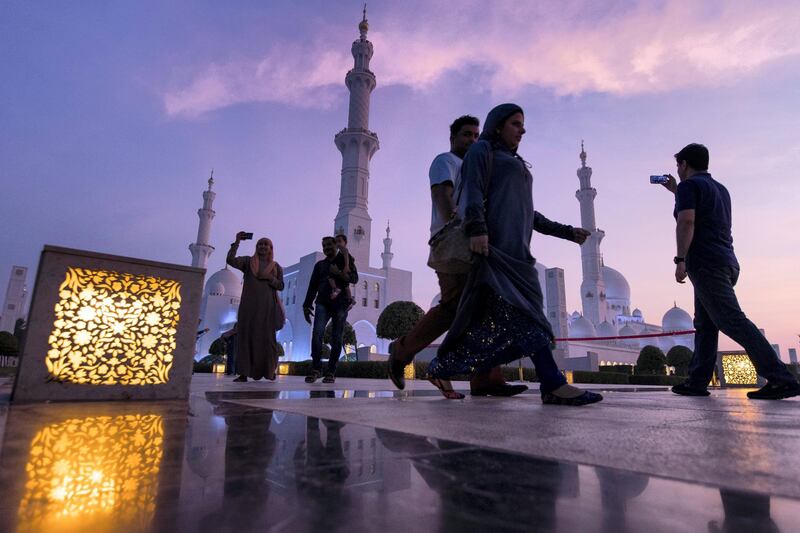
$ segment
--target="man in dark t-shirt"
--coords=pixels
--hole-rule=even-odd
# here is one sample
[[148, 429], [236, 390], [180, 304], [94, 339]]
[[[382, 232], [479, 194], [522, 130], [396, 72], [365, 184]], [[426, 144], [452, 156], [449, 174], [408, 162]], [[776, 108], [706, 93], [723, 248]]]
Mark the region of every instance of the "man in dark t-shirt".
[[328, 322], [332, 324], [331, 346], [326, 373], [323, 379], [323, 383], [334, 383], [337, 363], [341, 353], [343, 334], [348, 312], [348, 302], [346, 298], [331, 298], [333, 289], [329, 280], [333, 280], [340, 291], [345, 289], [348, 285], [357, 283], [358, 275], [355, 263], [352, 259], [347, 274], [336, 264], [338, 252], [334, 237], [324, 237], [321, 242], [325, 258], [315, 263], [303, 305], [303, 311], [306, 321], [311, 325], [313, 319], [311, 351], [313, 366], [311, 373], [304, 378], [307, 383], [312, 383], [321, 377], [322, 371], [321, 357], [324, 332]]
[[688, 145], [675, 155], [680, 184], [670, 175], [665, 187], [675, 194], [675, 206], [677, 254], [674, 260], [676, 267], [675, 278], [678, 283], [684, 283], [688, 275], [694, 289], [695, 305], [695, 350], [689, 368], [689, 377], [685, 383], [673, 387], [672, 391], [677, 394], [693, 396], [709, 396], [707, 386], [712, 377], [717, 358], [718, 338], [720, 330], [744, 348], [759, 375], [767, 379], [767, 384], [759, 390], [747, 392], [750, 399], [780, 399], [800, 395], [800, 385], [779, 358], [765, 337], [741, 310], [734, 289], [739, 276], [739, 265], [733, 249], [731, 200], [728, 190], [708, 173], [709, 152], [705, 146], [693, 143]]

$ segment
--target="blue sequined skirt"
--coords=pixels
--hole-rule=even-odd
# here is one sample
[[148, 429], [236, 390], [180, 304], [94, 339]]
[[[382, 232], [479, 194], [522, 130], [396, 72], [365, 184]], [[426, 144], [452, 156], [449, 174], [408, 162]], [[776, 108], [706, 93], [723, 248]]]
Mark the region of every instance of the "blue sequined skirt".
[[459, 374], [471, 374], [475, 372], [488, 370], [496, 366], [509, 363], [525, 357], [529, 357], [539, 350], [549, 345], [551, 341], [549, 337], [533, 319], [504, 300], [494, 292], [490, 292], [485, 303], [484, 311], [469, 327], [466, 332], [453, 348], [444, 355], [435, 357], [428, 366], [428, 376], [444, 379]]

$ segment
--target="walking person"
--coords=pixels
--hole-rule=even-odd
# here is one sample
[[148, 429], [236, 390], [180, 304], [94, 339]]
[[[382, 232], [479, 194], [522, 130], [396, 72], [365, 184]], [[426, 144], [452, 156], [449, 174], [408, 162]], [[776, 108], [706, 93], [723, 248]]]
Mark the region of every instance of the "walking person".
[[229, 249], [226, 263], [244, 273], [242, 293], [238, 311], [236, 330], [236, 340], [235, 373], [239, 375], [233, 381], [246, 382], [248, 377], [257, 380], [263, 378], [275, 380], [279, 353], [275, 332], [283, 326], [285, 315], [277, 293], [284, 288], [282, 267], [274, 260], [274, 251], [272, 241], [267, 238], [260, 238], [256, 244], [256, 253], [252, 256], [236, 256], [240, 241], [248, 234], [240, 231]]
[[532, 197], [533, 179], [526, 161], [516, 152], [525, 133], [523, 109], [514, 104], [501, 104], [489, 112], [481, 138], [467, 151], [462, 170], [464, 183], [466, 232], [470, 237], [470, 249], [481, 257], [469, 274], [453, 323], [428, 371], [432, 381], [448, 378], [452, 375], [486, 370], [525, 357], [530, 357], [536, 367], [543, 404], [583, 405], [602, 401], [602, 395], [569, 386], [555, 363], [550, 346], [555, 337], [543, 310], [543, 296], [530, 247], [532, 230], [579, 243], [585, 242], [588, 231], [548, 220], [534, 209]]
[[[407, 334], [389, 344], [388, 376], [401, 391], [405, 387], [404, 370], [405, 366], [412, 363], [415, 355], [447, 331], [455, 317], [457, 306], [468, 277], [467, 273], [456, 274], [436, 271], [440, 292], [440, 302], [426, 313]], [[429, 172], [432, 205], [430, 234], [432, 238], [448, 224], [464, 216], [456, 204], [455, 191], [460, 189], [460, 173], [463, 159], [469, 148], [479, 137], [479, 120], [468, 114], [456, 119], [450, 126], [450, 151], [437, 155], [432, 162]], [[487, 371], [476, 373], [470, 381], [471, 396], [512, 396], [524, 392], [528, 387], [524, 385], [509, 385], [504, 381], [500, 366]], [[461, 399], [463, 395], [454, 391], [448, 383], [442, 382], [444, 396], [453, 399]]]
[[349, 255], [349, 272], [345, 273], [337, 264], [338, 249], [334, 237], [325, 236], [322, 240], [324, 258], [316, 263], [312, 272], [303, 308], [305, 320], [311, 325], [313, 318], [311, 351], [312, 363], [311, 373], [305, 377], [305, 383], [313, 383], [322, 376], [322, 352], [323, 338], [327, 323], [331, 322], [332, 334], [330, 353], [323, 383], [335, 383], [335, 372], [342, 348], [342, 342], [348, 311], [349, 302], [347, 298], [332, 298], [333, 289], [330, 280], [334, 281], [334, 286], [343, 292], [349, 284], [358, 283], [358, 274], [354, 259]]
[[719, 333], [721, 331], [745, 349], [758, 374], [767, 380], [767, 384], [759, 390], [747, 392], [750, 399], [781, 399], [800, 395], [800, 384], [781, 361], [765, 337], [741, 310], [734, 288], [739, 278], [740, 266], [733, 250], [731, 197], [726, 187], [714, 179], [708, 171], [709, 150], [701, 144], [691, 143], [674, 155], [680, 184], [671, 174], [664, 186], [675, 195], [675, 206], [677, 253], [674, 259], [676, 281], [683, 284], [688, 276], [693, 285], [695, 304], [695, 350], [689, 366], [689, 376], [686, 382], [672, 387], [673, 393], [691, 396], [709, 396], [707, 388], [716, 365]]

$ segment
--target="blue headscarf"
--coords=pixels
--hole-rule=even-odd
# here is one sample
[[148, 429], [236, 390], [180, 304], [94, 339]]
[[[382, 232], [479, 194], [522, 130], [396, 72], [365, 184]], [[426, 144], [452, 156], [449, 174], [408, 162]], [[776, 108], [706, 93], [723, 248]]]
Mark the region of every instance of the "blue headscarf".
[[502, 126], [505, 121], [514, 114], [519, 113], [524, 114], [523, 109], [518, 105], [511, 103], [504, 103], [493, 108], [489, 113], [484, 123], [484, 127], [479, 139], [488, 141], [493, 143], [500, 140], [495, 130]]

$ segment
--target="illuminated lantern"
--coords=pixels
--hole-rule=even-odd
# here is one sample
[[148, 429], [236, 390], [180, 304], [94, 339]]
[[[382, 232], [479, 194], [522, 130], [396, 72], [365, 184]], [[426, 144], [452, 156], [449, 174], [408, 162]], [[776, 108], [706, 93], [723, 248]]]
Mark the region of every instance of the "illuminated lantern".
[[46, 246], [42, 254], [31, 306], [26, 344], [13, 394], [13, 401], [103, 399], [150, 399], [187, 397], [194, 352], [194, 345], [204, 271], [200, 269]]
[[763, 385], [764, 380], [758, 376], [755, 368], [746, 352], [742, 351], [731, 351], [729, 352], [719, 352], [717, 359], [717, 374], [719, 378], [719, 382], [721, 386], [734, 386], [755, 387]]

